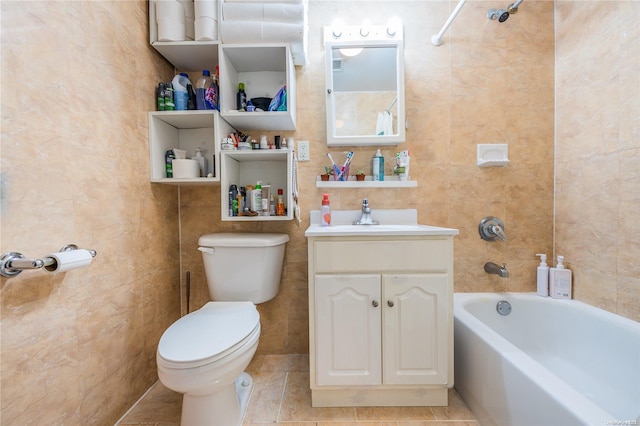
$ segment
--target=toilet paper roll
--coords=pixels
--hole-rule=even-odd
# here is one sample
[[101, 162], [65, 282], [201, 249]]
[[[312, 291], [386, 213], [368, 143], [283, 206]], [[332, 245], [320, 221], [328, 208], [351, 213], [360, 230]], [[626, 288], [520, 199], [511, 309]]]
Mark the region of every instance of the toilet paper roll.
[[277, 42], [294, 42], [303, 39], [305, 24], [294, 24], [266, 22], [240, 21], [222, 21], [220, 28], [220, 35], [223, 43]]
[[185, 38], [185, 10], [181, 3], [174, 0], [162, 0], [156, 2], [156, 17], [158, 33], [158, 41], [183, 41]]
[[201, 17], [194, 20], [194, 35], [196, 41], [212, 41], [218, 39], [218, 21], [214, 19], [205, 17]]
[[52, 253], [46, 256], [54, 259], [54, 264], [44, 267], [47, 271], [52, 273], [59, 272], [63, 272], [69, 270], [87, 266], [91, 264], [93, 258], [90, 252], [85, 249], [76, 249], [62, 252]]
[[173, 177], [176, 178], [195, 178], [200, 177], [200, 169], [199, 164], [197, 160], [187, 159], [175, 159], [172, 161]]
[[196, 19], [202, 17], [206, 17], [214, 19], [218, 19], [218, 4], [217, 0], [194, 0], [194, 15]]

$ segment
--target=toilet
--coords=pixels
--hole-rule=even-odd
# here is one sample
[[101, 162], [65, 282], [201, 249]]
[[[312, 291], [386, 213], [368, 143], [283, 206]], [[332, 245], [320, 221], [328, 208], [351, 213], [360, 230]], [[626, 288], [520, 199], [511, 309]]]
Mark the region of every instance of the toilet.
[[183, 394], [181, 426], [228, 426], [241, 424], [253, 383], [251, 376], [244, 371], [250, 362], [257, 348], [260, 334], [260, 317], [255, 305], [273, 299], [278, 292], [284, 257], [285, 246], [289, 239], [287, 234], [259, 233], [214, 233], [200, 236], [198, 250], [202, 252], [205, 273], [211, 301], [198, 310], [184, 316], [171, 325], [163, 334], [158, 345], [156, 358], [159, 378], [165, 387]]

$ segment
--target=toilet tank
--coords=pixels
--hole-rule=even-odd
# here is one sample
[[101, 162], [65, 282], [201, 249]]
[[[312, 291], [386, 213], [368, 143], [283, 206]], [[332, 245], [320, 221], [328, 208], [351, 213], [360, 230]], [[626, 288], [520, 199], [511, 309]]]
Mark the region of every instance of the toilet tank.
[[201, 236], [198, 241], [199, 249], [202, 253], [209, 294], [212, 301], [250, 301], [256, 304], [265, 302], [275, 297], [278, 292], [279, 288], [284, 257], [285, 246], [289, 239], [288, 234], [262, 233], [213, 233]]

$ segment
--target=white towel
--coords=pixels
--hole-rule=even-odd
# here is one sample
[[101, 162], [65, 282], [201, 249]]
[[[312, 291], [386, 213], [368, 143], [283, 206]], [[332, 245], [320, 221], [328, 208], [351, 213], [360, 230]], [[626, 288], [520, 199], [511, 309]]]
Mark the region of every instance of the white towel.
[[306, 3], [307, 0], [264, 0], [260, 1], [252, 0], [224, 0], [224, 2], [233, 3], [287, 3], [294, 3], [299, 4]]
[[376, 129], [376, 135], [393, 135], [393, 115], [390, 111], [379, 112], [378, 115]]
[[223, 43], [241, 43], [264, 42], [278, 42], [282, 43], [291, 42], [301, 42], [304, 38], [304, 24], [277, 23], [267, 22], [239, 21], [222, 21], [220, 25], [220, 35]]
[[303, 23], [305, 18], [305, 7], [303, 4], [271, 3], [232, 3], [224, 2], [222, 6], [222, 12], [223, 20], [230, 21], [257, 21], [289, 23]]

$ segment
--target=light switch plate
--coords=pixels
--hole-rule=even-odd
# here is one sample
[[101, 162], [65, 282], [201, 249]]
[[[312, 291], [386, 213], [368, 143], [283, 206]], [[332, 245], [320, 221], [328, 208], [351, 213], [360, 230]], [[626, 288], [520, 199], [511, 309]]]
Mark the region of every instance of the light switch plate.
[[301, 161], [310, 161], [310, 152], [309, 141], [299, 141], [297, 142], [298, 154], [298, 160]]

